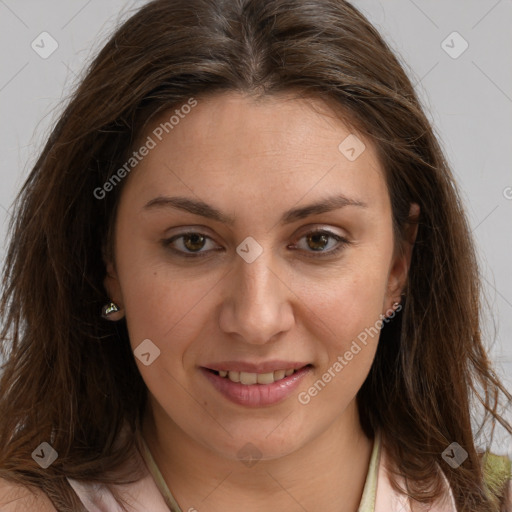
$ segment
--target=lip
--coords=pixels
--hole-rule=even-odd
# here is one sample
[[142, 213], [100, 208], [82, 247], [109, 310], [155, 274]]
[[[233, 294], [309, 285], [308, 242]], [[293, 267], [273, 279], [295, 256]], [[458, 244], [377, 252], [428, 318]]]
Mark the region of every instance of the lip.
[[297, 370], [311, 363], [305, 362], [296, 362], [281, 360], [272, 360], [259, 363], [253, 363], [241, 361], [223, 361], [223, 362], [207, 364], [203, 365], [204, 368], [219, 371], [241, 371], [251, 373], [267, 373], [283, 369], [285, 370], [292, 369]]
[[239, 383], [232, 382], [229, 378], [219, 376], [205, 367], [200, 367], [200, 371], [216, 390], [233, 403], [249, 407], [259, 407], [275, 405], [289, 397], [297, 388], [306, 375], [311, 371], [312, 366], [308, 364], [300, 366], [282, 366], [276, 367], [274, 362], [265, 365], [241, 364], [224, 367], [234, 371], [247, 371], [251, 373], [265, 373], [265, 370], [254, 371], [255, 367], [267, 369], [268, 372], [273, 370], [270, 368], [279, 369], [297, 369], [295, 373], [276, 382], [269, 384], [262, 384], [246, 385]]

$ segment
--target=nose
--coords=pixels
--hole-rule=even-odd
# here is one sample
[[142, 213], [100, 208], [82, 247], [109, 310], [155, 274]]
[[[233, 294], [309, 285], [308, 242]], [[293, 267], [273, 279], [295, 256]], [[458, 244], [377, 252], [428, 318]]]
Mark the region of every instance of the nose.
[[292, 304], [293, 293], [286, 285], [286, 277], [278, 274], [272, 267], [276, 267], [269, 252], [264, 250], [262, 254], [252, 263], [248, 263], [241, 258], [237, 258], [234, 263], [235, 267], [227, 277], [225, 293], [220, 313], [219, 324], [222, 331], [233, 336], [248, 344], [263, 345], [273, 340], [278, 334], [286, 332], [293, 326], [294, 320]]

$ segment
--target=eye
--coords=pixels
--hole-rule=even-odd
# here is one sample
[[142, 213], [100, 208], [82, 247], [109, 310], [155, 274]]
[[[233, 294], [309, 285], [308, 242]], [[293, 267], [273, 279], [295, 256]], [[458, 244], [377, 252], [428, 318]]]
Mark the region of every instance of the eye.
[[165, 246], [185, 257], [198, 257], [205, 255], [213, 249], [203, 251], [201, 250], [207, 246], [207, 241], [213, 242], [211, 238], [204, 234], [197, 232], [187, 232], [174, 236], [169, 239], [163, 241], [164, 246]]
[[[313, 254], [309, 254], [308, 257], [317, 257], [332, 256], [336, 254], [351, 243], [345, 238], [339, 235], [324, 229], [318, 229], [305, 234], [298, 240], [304, 240], [305, 244], [300, 247], [301, 243], [291, 247], [297, 247]], [[331, 249], [327, 249], [330, 243], [333, 242], [331, 245]]]

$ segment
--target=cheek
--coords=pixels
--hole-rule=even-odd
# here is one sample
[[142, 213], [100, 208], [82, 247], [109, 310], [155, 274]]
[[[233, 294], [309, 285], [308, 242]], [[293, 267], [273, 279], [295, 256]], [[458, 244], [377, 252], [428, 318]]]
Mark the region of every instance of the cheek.
[[[158, 347], [163, 355], [178, 355], [199, 336], [201, 321], [208, 318], [207, 306], [209, 294], [215, 294], [214, 289], [219, 277], [203, 274], [196, 278], [189, 271], [184, 278], [184, 272], [161, 265], [152, 265], [146, 261], [143, 265], [134, 261], [130, 263], [127, 259], [125, 267], [126, 273], [119, 269], [124, 304], [126, 311], [126, 318], [131, 344], [134, 349], [143, 339], [151, 339]], [[168, 357], [172, 361], [178, 361], [177, 357]]]
[[[204, 345], [205, 324], [211, 317], [212, 304], [210, 299], [216, 294], [214, 289], [216, 280], [206, 277], [197, 280], [170, 275], [161, 269], [150, 269], [146, 268], [134, 269], [128, 278], [129, 282], [123, 288], [123, 296], [125, 300], [127, 326], [131, 345], [139, 371], [149, 391], [164, 408], [177, 421], [185, 421], [185, 417], [204, 414], [202, 407], [195, 408], [198, 402], [190, 399], [190, 376], [186, 373], [196, 362], [194, 355], [198, 348]], [[158, 355], [147, 366], [143, 359], [137, 359], [138, 348], [144, 340], [151, 340], [150, 348]]]
[[385, 258], [379, 259], [358, 254], [357, 261], [349, 262], [343, 267], [318, 280], [305, 282], [298, 288], [297, 293], [310, 312], [308, 319], [311, 331], [318, 334], [323, 343], [328, 345], [329, 355], [332, 361], [333, 354], [344, 353], [354, 339], [374, 326], [382, 314], [386, 291], [388, 270]]
[[386, 280], [379, 268], [372, 271], [368, 268], [366, 272], [351, 271], [348, 278], [331, 279], [331, 285], [319, 293], [312, 292], [304, 298], [311, 310], [309, 329], [317, 341], [319, 358], [312, 381], [305, 387], [299, 390], [298, 399], [301, 404], [307, 406], [307, 410], [315, 412], [316, 417], [328, 421], [344, 410], [354, 399], [365, 380], [373, 362], [377, 348], [382, 322], [380, 318], [382, 307]]

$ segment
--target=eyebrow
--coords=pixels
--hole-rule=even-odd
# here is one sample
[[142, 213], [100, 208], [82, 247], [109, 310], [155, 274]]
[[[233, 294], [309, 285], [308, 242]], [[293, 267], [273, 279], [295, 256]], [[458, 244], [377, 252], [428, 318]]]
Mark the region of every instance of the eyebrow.
[[[178, 209], [232, 226], [236, 220], [232, 217], [227, 215], [216, 208], [202, 201], [180, 196], [173, 197], [165, 196], [158, 196], [144, 205], [143, 210], [150, 210], [160, 208], [169, 208]], [[324, 213], [328, 212], [349, 206], [353, 206], [363, 208], [368, 208], [367, 204], [359, 200], [348, 198], [342, 195], [335, 195], [305, 206], [291, 209], [285, 212], [279, 221], [283, 225], [289, 224], [312, 215]]]

